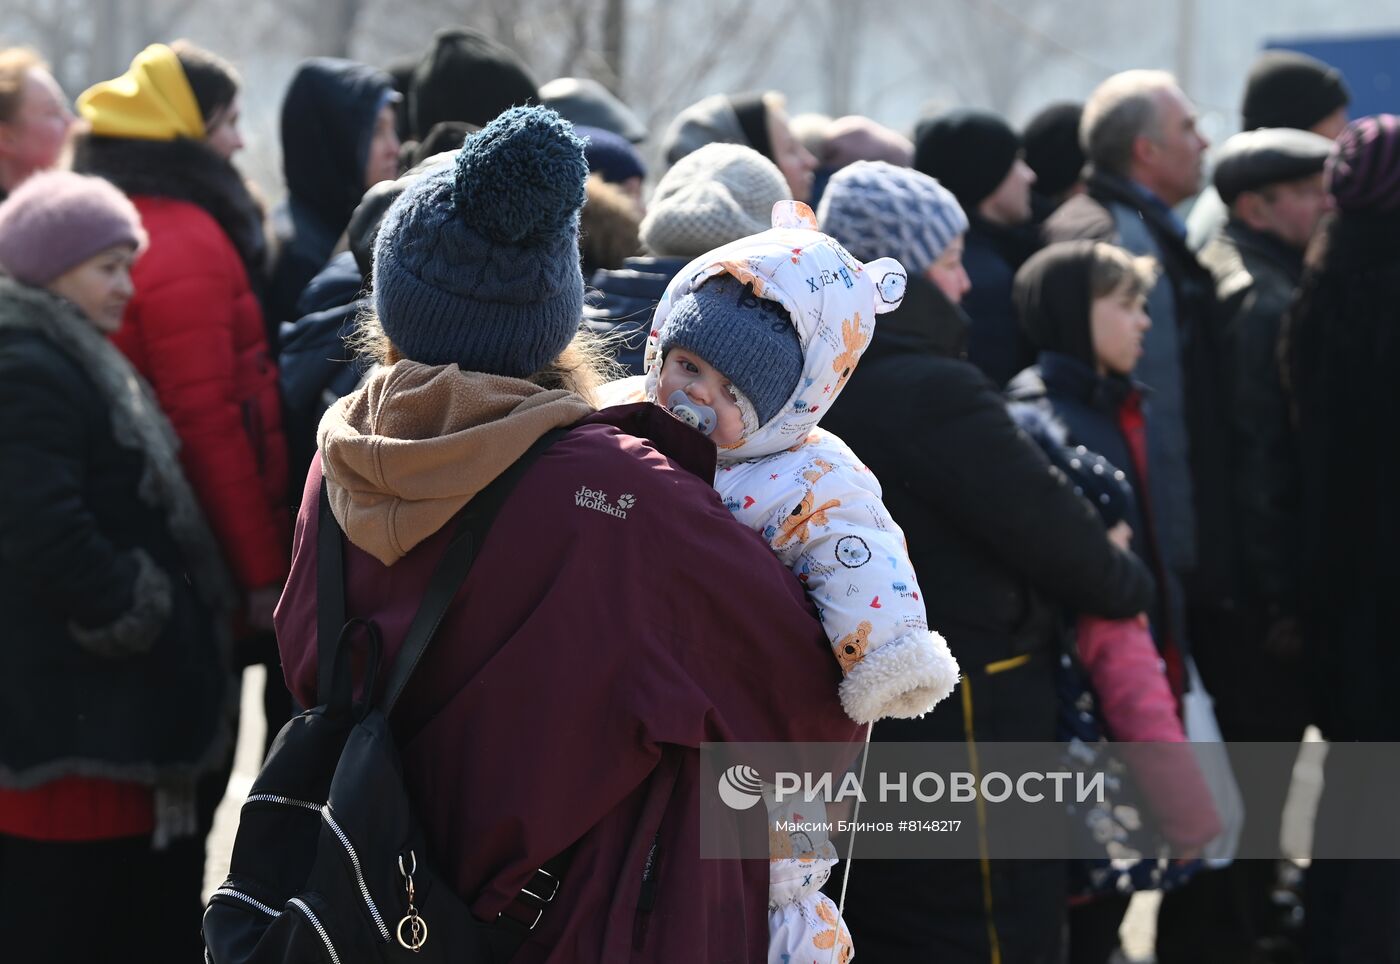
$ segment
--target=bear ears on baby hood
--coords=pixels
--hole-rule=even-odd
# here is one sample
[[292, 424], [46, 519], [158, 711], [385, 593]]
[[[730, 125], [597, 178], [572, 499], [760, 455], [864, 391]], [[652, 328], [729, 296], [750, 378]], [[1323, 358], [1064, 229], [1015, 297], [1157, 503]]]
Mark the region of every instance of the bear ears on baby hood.
[[907, 274], [901, 264], [895, 259], [886, 257], [865, 263], [865, 270], [869, 275], [876, 289], [875, 311], [878, 315], [891, 312], [900, 307], [907, 287]]
[[[884, 314], [895, 310], [901, 305], [907, 285], [907, 272], [896, 259], [885, 257], [865, 263], [862, 268], [875, 286], [875, 314]], [[816, 217], [809, 205], [803, 202], [792, 200], [782, 200], [775, 204], [772, 211], [772, 227], [820, 231]], [[859, 264], [854, 257], [846, 253], [846, 257]]]

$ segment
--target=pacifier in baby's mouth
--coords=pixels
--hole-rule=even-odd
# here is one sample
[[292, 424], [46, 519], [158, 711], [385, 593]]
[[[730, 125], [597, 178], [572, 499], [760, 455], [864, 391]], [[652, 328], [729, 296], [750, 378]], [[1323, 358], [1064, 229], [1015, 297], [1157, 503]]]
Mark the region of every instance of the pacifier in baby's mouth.
[[667, 403], [668, 410], [681, 421], [708, 436], [713, 432], [717, 425], [717, 415], [713, 408], [694, 402], [684, 391], [678, 389], [672, 393]]

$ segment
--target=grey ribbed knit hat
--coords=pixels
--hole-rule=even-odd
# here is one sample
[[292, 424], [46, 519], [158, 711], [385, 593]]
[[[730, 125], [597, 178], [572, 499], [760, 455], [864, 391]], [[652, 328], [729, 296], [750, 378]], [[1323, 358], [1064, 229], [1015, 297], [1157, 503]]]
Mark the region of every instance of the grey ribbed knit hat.
[[739, 144], [708, 144], [678, 161], [659, 181], [639, 231], [641, 241], [653, 255], [664, 257], [693, 257], [732, 241], [768, 230], [774, 203], [792, 198], [790, 187], [774, 163], [751, 148]]
[[912, 168], [897, 167], [882, 161], [859, 161], [838, 171], [828, 182], [817, 215], [822, 230], [842, 243], [852, 255], [865, 262], [881, 257], [895, 257], [911, 274], [922, 274], [934, 263], [954, 238], [968, 230], [969, 220], [955, 197], [935, 179]]

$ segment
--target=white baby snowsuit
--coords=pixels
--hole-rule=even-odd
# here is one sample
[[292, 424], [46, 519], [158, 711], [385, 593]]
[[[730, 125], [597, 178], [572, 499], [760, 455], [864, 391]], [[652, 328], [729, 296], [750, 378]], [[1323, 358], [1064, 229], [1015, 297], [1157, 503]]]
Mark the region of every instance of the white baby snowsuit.
[[[883, 506], [879, 482], [838, 437], [817, 427], [818, 420], [836, 399], [872, 336], [876, 315], [899, 307], [908, 277], [896, 260], [885, 258], [862, 265], [835, 240], [819, 232], [809, 207], [789, 200], [775, 205], [772, 230], [718, 248], [689, 263], [672, 281], [655, 312], [646, 354], [646, 374], [610, 385], [605, 397], [612, 402], [656, 400], [660, 369], [659, 334], [674, 303], [712, 277], [725, 272], [752, 286], [755, 294], [783, 305], [794, 323], [804, 352], [804, 370], [790, 399], [774, 417], [732, 445], [721, 446], [715, 487], [735, 518], [758, 533], [808, 588], [844, 675], [839, 691], [843, 706], [856, 722], [921, 715], [952, 692], [959, 670], [942, 637], [931, 631], [902, 533]], [[818, 892], [836, 862], [829, 841], [774, 841], [770, 878], [770, 961], [828, 960], [835, 941], [838, 962], [851, 959], [849, 939], [830, 901]], [[785, 817], [770, 806], [769, 821]]]

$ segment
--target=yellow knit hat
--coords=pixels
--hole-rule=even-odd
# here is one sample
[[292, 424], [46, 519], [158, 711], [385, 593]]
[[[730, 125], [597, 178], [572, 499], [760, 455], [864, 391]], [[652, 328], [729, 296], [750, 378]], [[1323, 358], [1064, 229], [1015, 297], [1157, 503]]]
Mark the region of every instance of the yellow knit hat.
[[88, 121], [94, 135], [150, 140], [169, 141], [181, 137], [199, 140], [206, 136], [203, 120], [196, 98], [175, 52], [164, 44], [153, 44], [136, 56], [127, 72], [119, 77], [93, 85], [77, 98], [77, 108], [82, 117]]

